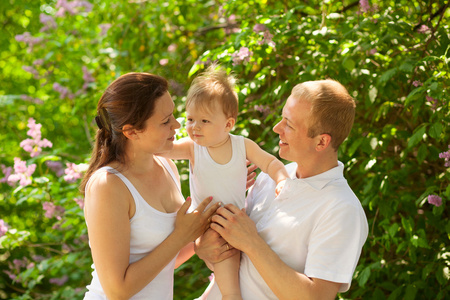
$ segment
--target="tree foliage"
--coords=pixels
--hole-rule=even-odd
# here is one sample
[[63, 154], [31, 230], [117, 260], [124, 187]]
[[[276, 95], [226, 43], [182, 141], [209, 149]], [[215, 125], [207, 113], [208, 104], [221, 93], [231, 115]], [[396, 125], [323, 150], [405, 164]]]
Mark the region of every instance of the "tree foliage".
[[[185, 93], [192, 78], [213, 61], [218, 61], [237, 76], [241, 112], [234, 132], [254, 139], [267, 151], [276, 154], [278, 137], [271, 130], [280, 115], [281, 107], [294, 86], [303, 81], [330, 78], [336, 79], [346, 86], [357, 102], [357, 116], [350, 136], [341, 147], [339, 155], [346, 167], [346, 177], [362, 203], [369, 221], [370, 230], [350, 291], [338, 296], [343, 299], [425, 299], [431, 295], [438, 300], [449, 296], [450, 226], [447, 203], [450, 198], [449, 99], [449, 2], [444, 0], [426, 1], [308, 1], [302, 2], [255, 0], [207, 1], [179, 0], [175, 1], [105, 0], [78, 1], [62, 0], [7, 0], [0, 2], [2, 32], [0, 39], [0, 122], [4, 132], [0, 136], [0, 162], [4, 174], [0, 184], [0, 299], [81, 299], [91, 276], [91, 260], [82, 208], [83, 202], [78, 190], [79, 179], [88, 160], [96, 127], [93, 121], [97, 101], [108, 84], [122, 74], [133, 71], [156, 73], [169, 79], [178, 117], [183, 117]], [[194, 299], [207, 285], [209, 272], [200, 260], [195, 257], [175, 272], [175, 299]], [[189, 195], [186, 162], [178, 162], [183, 182], [183, 193]]]

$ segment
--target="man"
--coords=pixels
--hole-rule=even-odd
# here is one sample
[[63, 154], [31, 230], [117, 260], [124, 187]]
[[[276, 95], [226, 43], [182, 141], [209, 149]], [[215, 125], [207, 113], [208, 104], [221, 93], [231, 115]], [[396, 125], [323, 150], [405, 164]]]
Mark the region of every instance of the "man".
[[[280, 299], [334, 299], [338, 293], [347, 291], [368, 233], [367, 220], [361, 205], [343, 176], [343, 164], [338, 161], [338, 148], [348, 135], [353, 124], [355, 112], [355, 102], [341, 84], [332, 80], [306, 82], [295, 86], [283, 109], [282, 119], [273, 129], [280, 137], [279, 157], [294, 162], [285, 166], [290, 176], [279, 196], [275, 198], [275, 183], [265, 174], [260, 175], [248, 195], [246, 213], [231, 205], [219, 208], [212, 220], [211, 228], [196, 245], [197, 255], [208, 263], [217, 261], [236, 253], [235, 248], [241, 251], [240, 283], [243, 300]], [[212, 300], [221, 299], [219, 288], [213, 283], [202, 298]]]

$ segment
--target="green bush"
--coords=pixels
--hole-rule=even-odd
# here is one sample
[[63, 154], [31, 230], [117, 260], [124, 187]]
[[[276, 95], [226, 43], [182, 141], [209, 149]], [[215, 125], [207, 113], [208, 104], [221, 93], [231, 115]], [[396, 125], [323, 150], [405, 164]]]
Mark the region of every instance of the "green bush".
[[[93, 120], [97, 101], [108, 84], [122, 74], [132, 71], [156, 73], [169, 79], [178, 117], [183, 117], [185, 93], [192, 78], [212, 61], [218, 61], [239, 78], [240, 115], [234, 132], [254, 139], [267, 151], [276, 154], [278, 137], [271, 129], [279, 118], [282, 105], [295, 84], [309, 80], [333, 78], [345, 85], [357, 101], [357, 115], [351, 135], [343, 144], [339, 154], [346, 167], [346, 177], [362, 203], [369, 221], [370, 230], [350, 291], [338, 296], [343, 299], [444, 299], [449, 295], [450, 259], [449, 239], [450, 227], [447, 204], [450, 198], [449, 175], [449, 58], [450, 38], [448, 1], [312, 1], [293, 4], [283, 1], [254, 0], [246, 1], [119, 1], [103, 0], [81, 1], [7, 0], [0, 3], [0, 18], [3, 28], [0, 38], [0, 123], [4, 129], [0, 139], [0, 161], [4, 174], [0, 179], [0, 299], [81, 299], [91, 278], [91, 260], [77, 179], [89, 158], [95, 127]], [[194, 299], [206, 287], [210, 271], [195, 257], [175, 272], [175, 299]], [[178, 162], [185, 196], [189, 194], [186, 162]], [[17, 175], [10, 178], [20, 181], [7, 183], [9, 172]], [[20, 143], [31, 137], [35, 142]]]

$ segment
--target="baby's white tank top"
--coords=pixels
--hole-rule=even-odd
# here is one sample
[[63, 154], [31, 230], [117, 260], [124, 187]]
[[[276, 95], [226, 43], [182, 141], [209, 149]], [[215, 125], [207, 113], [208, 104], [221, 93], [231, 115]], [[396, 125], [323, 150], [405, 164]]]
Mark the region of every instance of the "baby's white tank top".
[[213, 196], [213, 203], [220, 202], [227, 204], [231, 203], [240, 208], [245, 208], [245, 197], [247, 176], [246, 157], [246, 151], [243, 137], [230, 134], [230, 138], [232, 143], [232, 157], [230, 161], [224, 165], [216, 163], [211, 157], [206, 147], [194, 143], [194, 167], [190, 166], [190, 191], [193, 202], [192, 209], [196, 208], [206, 197]]
[[[116, 175], [124, 182], [131, 193], [135, 202], [136, 207], [136, 211], [134, 215], [130, 220], [131, 235], [130, 238], [130, 263], [138, 261], [155, 248], [173, 232], [176, 218], [176, 212], [172, 213], [167, 213], [161, 212], [155, 209], [146, 202], [133, 185], [123, 174], [111, 167], [103, 167], [95, 172], [103, 172], [107, 171]], [[173, 279], [175, 262], [176, 256], [145, 288], [129, 299], [135, 300], [146, 299], [173, 300]], [[103, 291], [94, 265], [92, 265], [94, 270], [92, 273], [93, 278], [91, 284], [87, 286], [88, 291], [83, 298], [89, 300], [98, 299], [107, 300], [106, 296]], [[169, 173], [176, 184], [181, 194], [181, 189], [175, 175], [166, 159], [158, 157], [160, 161]]]

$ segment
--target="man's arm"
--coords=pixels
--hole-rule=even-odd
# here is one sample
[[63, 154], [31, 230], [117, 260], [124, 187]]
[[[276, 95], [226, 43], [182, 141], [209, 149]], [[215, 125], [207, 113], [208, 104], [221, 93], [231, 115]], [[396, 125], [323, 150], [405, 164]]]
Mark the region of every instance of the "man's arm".
[[255, 224], [244, 212], [233, 205], [228, 205], [217, 210], [217, 214], [212, 218], [213, 222], [210, 227], [219, 234], [234, 247], [244, 252], [248, 256], [259, 273], [270, 288], [279, 299], [335, 299], [341, 284], [315, 278], [310, 278], [303, 274], [298, 272], [286, 265], [258, 234]]

